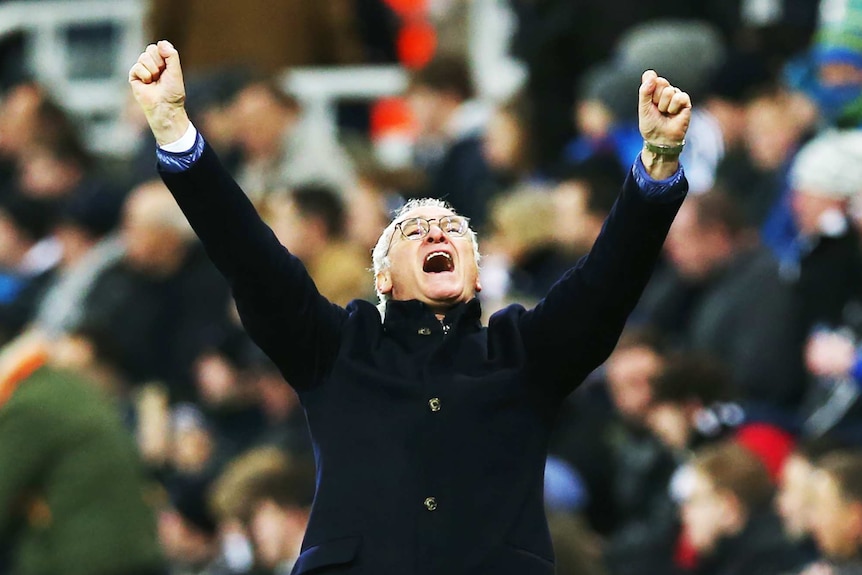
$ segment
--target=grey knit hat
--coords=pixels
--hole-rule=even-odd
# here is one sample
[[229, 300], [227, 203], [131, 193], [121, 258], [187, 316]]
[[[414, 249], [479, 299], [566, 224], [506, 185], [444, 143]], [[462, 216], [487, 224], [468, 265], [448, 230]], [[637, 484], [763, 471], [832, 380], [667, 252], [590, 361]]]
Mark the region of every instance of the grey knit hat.
[[851, 199], [862, 191], [862, 130], [830, 130], [818, 136], [805, 144], [795, 157], [790, 173], [790, 184], [793, 189], [809, 194], [830, 197], [837, 199]]

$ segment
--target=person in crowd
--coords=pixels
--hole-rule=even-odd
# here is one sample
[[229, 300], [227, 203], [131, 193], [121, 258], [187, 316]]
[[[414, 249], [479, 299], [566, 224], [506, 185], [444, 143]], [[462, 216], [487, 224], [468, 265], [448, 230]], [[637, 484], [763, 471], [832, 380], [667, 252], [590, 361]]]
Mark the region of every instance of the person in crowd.
[[532, 183], [539, 179], [535, 166], [534, 154], [530, 140], [529, 115], [522, 97], [515, 97], [496, 108], [491, 115], [482, 138], [482, 154], [493, 176], [498, 193], [510, 190], [520, 184]]
[[63, 573], [71, 575], [162, 575], [163, 561], [158, 544], [154, 511], [147, 499], [143, 471], [130, 433], [124, 428], [112, 397], [88, 375], [53, 365], [54, 343], [40, 332], [29, 331], [4, 347], [0, 356], [0, 469], [0, 541], [12, 543], [13, 573], [24, 575]]
[[170, 567], [169, 575], [228, 575], [232, 573], [221, 552], [217, 521], [209, 507], [208, 495], [211, 479], [208, 475], [177, 475], [166, 482], [165, 489], [168, 501], [159, 514], [158, 521], [159, 539]]
[[857, 0], [830, 0], [821, 3], [814, 41], [810, 46], [809, 56], [812, 67], [810, 81], [805, 87], [816, 103], [825, 125], [841, 128], [859, 128], [862, 123], [862, 53], [858, 41], [862, 34], [859, 17], [862, 12], [862, 7]]
[[0, 296], [0, 341], [6, 342], [16, 337], [33, 318], [41, 300], [56, 276], [62, 255], [50, 234], [53, 224], [53, 216], [44, 209], [44, 205], [40, 202], [19, 194], [10, 194], [0, 198], [0, 234]]
[[[307, 415], [319, 467], [314, 505], [294, 574], [335, 567], [346, 572], [436, 572], [553, 573], [553, 553], [542, 506], [543, 475], [549, 435], [562, 400], [609, 355], [657, 260], [666, 234], [687, 190], [678, 158], [691, 114], [690, 96], [650, 70], [644, 72], [637, 100], [645, 145], [591, 254], [561, 279], [534, 309], [513, 305], [492, 316], [487, 329], [480, 324], [477, 239], [467, 220], [436, 199], [408, 203], [383, 232], [372, 255], [379, 306], [356, 299], [345, 309], [322, 298], [299, 260], [283, 248], [189, 120], [183, 106], [183, 85], [179, 54], [168, 40], [148, 46], [129, 71], [129, 82], [157, 139], [162, 176], [220, 271], [229, 279], [245, 329], [299, 393]], [[500, 506], [501, 499], [519, 503]]]
[[819, 556], [812, 533], [812, 520], [814, 513], [814, 481], [820, 460], [832, 453], [841, 451], [846, 448], [845, 442], [829, 437], [823, 437], [813, 440], [808, 440], [798, 444], [788, 456], [779, 476], [775, 501], [775, 508], [782, 521], [783, 528], [787, 538], [809, 557], [811, 562], [815, 561]]
[[257, 444], [276, 446], [286, 452], [295, 456], [312, 456], [312, 448], [306, 418], [296, 392], [290, 386], [286, 386], [278, 369], [268, 358], [260, 354], [249, 374], [253, 381], [267, 427], [266, 431], [258, 440]]
[[[622, 170], [614, 160], [594, 158], [566, 170], [561, 180], [552, 188], [537, 184], [511, 190], [496, 197], [491, 201], [489, 222], [490, 240], [486, 245], [491, 245], [482, 265], [483, 298], [493, 311], [504, 302], [517, 301], [538, 301], [559, 277], [581, 257], [586, 254], [598, 235], [616, 197], [619, 178]], [[533, 213], [538, 220], [550, 222], [543, 226], [520, 226], [524, 214]]]
[[215, 444], [214, 455], [215, 464], [219, 466], [258, 443], [266, 432], [268, 427], [258, 388], [255, 384], [253, 370], [258, 358], [250, 338], [237, 326], [232, 326], [213, 338], [196, 359], [193, 367], [196, 398]]
[[103, 270], [119, 261], [123, 256], [123, 247], [115, 232], [119, 223], [124, 197], [110, 188], [95, 185], [80, 190], [61, 204], [53, 230], [53, 236], [61, 248], [61, 258], [57, 266], [57, 272], [40, 299], [32, 321], [42, 329], [57, 335], [74, 330], [82, 324], [82, 314], [85, 300], [95, 281]]
[[[857, 0], [825, 0], [819, 3], [820, 8], [813, 41], [804, 55], [787, 63], [784, 71], [785, 83], [789, 89], [814, 104], [817, 112], [817, 121], [808, 132], [818, 132], [830, 128], [857, 130], [862, 126], [862, 53], [860, 17], [862, 6]], [[777, 197], [761, 230], [764, 241], [780, 258], [789, 251], [793, 253], [799, 232], [793, 213], [790, 187], [780, 182]], [[786, 125], [787, 116], [779, 108], [773, 116], [776, 120], [774, 126], [779, 129]]]
[[[563, 254], [561, 249], [556, 245], [553, 226], [521, 226], [525, 213], [531, 213], [539, 221], [550, 222], [555, 216], [553, 198], [547, 190], [536, 187], [525, 187], [512, 190], [495, 198], [491, 203], [488, 228], [491, 235], [488, 242], [491, 247], [483, 264], [482, 274], [491, 283], [484, 292], [483, 296], [488, 304], [493, 304], [492, 299], [498, 299], [494, 291], [499, 291], [499, 307], [510, 301], [537, 302], [572, 264]], [[502, 285], [495, 290], [492, 278], [498, 274], [503, 275]]]
[[207, 258], [164, 184], [156, 180], [141, 185], [130, 192], [123, 210], [120, 232], [124, 245], [124, 257], [103, 271], [95, 281], [84, 303], [83, 322], [105, 326], [121, 353], [124, 374], [133, 385], [156, 380], [167, 386], [173, 401], [195, 398], [192, 380], [192, 364], [207, 344], [212, 333], [217, 333], [228, 321], [228, 288]]
[[862, 572], [862, 455], [855, 450], [827, 454], [817, 464], [811, 486], [810, 527], [818, 548], [825, 558], [802, 571], [803, 575], [851, 575]]
[[276, 575], [289, 575], [299, 556], [302, 542], [307, 526], [315, 489], [313, 464], [310, 460], [298, 459], [279, 469], [261, 473], [249, 478], [249, 483], [242, 488], [246, 491], [242, 497], [246, 507], [240, 513], [244, 518], [255, 552], [258, 565], [269, 570]]
[[296, 188], [286, 194], [271, 194], [266, 203], [265, 210], [269, 215], [268, 219], [273, 231], [286, 248], [303, 262], [321, 294], [334, 303], [345, 306], [352, 300], [358, 298], [372, 299], [373, 295], [367, 271], [366, 253], [347, 240], [348, 224], [344, 200], [332, 189], [323, 185], [305, 185]]
[[684, 530], [698, 555], [696, 573], [702, 575], [780, 574], [801, 567], [805, 560], [784, 537], [777, 517], [771, 512], [770, 505], [774, 490], [769, 474], [761, 459], [740, 443], [730, 440], [705, 447], [696, 453], [683, 480], [681, 514]]
[[636, 321], [653, 325], [668, 335], [679, 348], [712, 354], [731, 369], [732, 394], [741, 400], [750, 416], [758, 419], [765, 418], [789, 427], [797, 424], [793, 418], [802, 398], [804, 379], [800, 360], [801, 340], [796, 329], [794, 301], [791, 288], [780, 279], [778, 264], [769, 252], [759, 247], [736, 205], [727, 195], [716, 192], [689, 197], [683, 206], [668, 236], [666, 251], [670, 265], [654, 276], [641, 301]]
[[713, 357], [705, 354], [689, 353], [672, 358], [661, 371], [649, 379], [651, 401], [644, 419], [651, 432], [682, 460], [687, 459], [689, 452], [704, 444], [726, 437], [744, 421], [745, 414], [741, 406], [731, 401], [729, 369]]
[[810, 141], [796, 154], [790, 172], [791, 205], [799, 233], [794, 254], [782, 262], [784, 276], [796, 287], [799, 298], [801, 329], [806, 336], [817, 326], [836, 328], [848, 323], [851, 305], [859, 306], [862, 299], [862, 252], [859, 234], [852, 222], [850, 213], [852, 200], [862, 194], [862, 130], [823, 133]]
[[237, 180], [254, 201], [259, 201], [272, 192], [308, 184], [327, 184], [340, 192], [351, 188], [355, 179], [354, 166], [350, 157], [333, 136], [318, 129], [303, 116], [300, 102], [288, 94], [273, 80], [251, 80], [237, 93], [231, 105], [233, 139], [240, 153]]
[[616, 187], [620, 174], [625, 171], [616, 160], [607, 156], [598, 156], [567, 168], [552, 192], [555, 211], [553, 232], [556, 243], [573, 261], [587, 253], [600, 232], [602, 226], [616, 199]]
[[604, 559], [613, 573], [631, 573], [640, 568], [662, 573], [669, 569], [677, 523], [675, 507], [669, 496], [668, 486], [676, 465], [671, 453], [649, 432], [646, 419], [653, 401], [650, 381], [663, 370], [666, 360], [666, 343], [654, 332], [643, 329], [629, 329], [623, 333], [614, 351], [605, 363], [603, 381], [590, 383], [583, 393], [573, 396], [565, 406], [551, 449], [571, 463], [583, 477], [588, 493], [586, 516], [592, 528], [605, 538]]
[[466, 62], [458, 57], [441, 54], [424, 67], [413, 74], [410, 80], [407, 96], [417, 127], [416, 141], [414, 146], [415, 162], [427, 175], [426, 195], [435, 198], [444, 199], [463, 215], [470, 218], [478, 230], [486, 223], [488, 203], [495, 188], [492, 174], [483, 152], [483, 136], [488, 120], [488, 111], [475, 100], [475, 90]]
[[18, 193], [43, 202], [46, 209], [55, 209], [58, 202], [74, 194], [81, 186], [92, 185], [96, 179], [94, 173], [95, 159], [86, 148], [74, 122], [67, 112], [52, 100], [46, 99], [37, 110], [40, 131], [18, 159], [15, 188]]
[[11, 179], [15, 174], [18, 160], [24, 156], [24, 151], [30, 147], [40, 132], [39, 117], [38, 111], [41, 105], [47, 98], [46, 90], [35, 81], [21, 81], [12, 86], [4, 93], [0, 108], [0, 123], [4, 128], [0, 133], [0, 175], [5, 180]]

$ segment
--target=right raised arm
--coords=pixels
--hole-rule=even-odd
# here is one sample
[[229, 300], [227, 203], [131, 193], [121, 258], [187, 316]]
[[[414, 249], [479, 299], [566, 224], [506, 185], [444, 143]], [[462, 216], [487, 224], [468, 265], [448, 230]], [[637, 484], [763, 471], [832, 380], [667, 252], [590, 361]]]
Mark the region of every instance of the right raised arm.
[[[348, 313], [320, 295], [301, 262], [287, 251], [261, 219], [247, 197], [222, 166], [200, 134], [196, 134], [185, 110], [185, 92], [178, 52], [168, 41], [147, 46], [129, 72], [130, 84], [160, 148], [160, 173], [216, 266], [230, 283], [239, 313], [249, 334], [279, 367], [289, 382], [299, 389], [312, 387], [325, 376], [337, 351], [341, 326]], [[189, 138], [189, 149], [179, 152], [165, 152], [164, 147]]]

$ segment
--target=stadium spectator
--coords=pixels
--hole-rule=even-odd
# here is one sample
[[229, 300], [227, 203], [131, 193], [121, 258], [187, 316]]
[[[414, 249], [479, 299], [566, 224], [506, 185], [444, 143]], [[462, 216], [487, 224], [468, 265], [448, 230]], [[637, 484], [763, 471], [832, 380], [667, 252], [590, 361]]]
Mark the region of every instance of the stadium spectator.
[[4, 347], [0, 364], [0, 479], [0, 541], [12, 542], [14, 574], [66, 573], [70, 575], [160, 575], [163, 562], [158, 545], [153, 510], [146, 501], [145, 480], [131, 436], [121, 423], [112, 397], [88, 376], [51, 366], [52, 342], [38, 332], [29, 332]]
[[[367, 267], [368, 254], [347, 240], [348, 224], [344, 200], [336, 191], [324, 185], [307, 184], [296, 188], [286, 194], [270, 194], [263, 209], [270, 215], [266, 219], [283, 245], [304, 263], [320, 292], [335, 303], [346, 306], [351, 300], [359, 298], [373, 299], [373, 281]], [[365, 217], [358, 213], [356, 217]]]
[[653, 434], [681, 459], [685, 459], [691, 451], [706, 443], [725, 437], [744, 421], [745, 414], [741, 407], [731, 401], [731, 389], [729, 372], [724, 365], [708, 355], [692, 353], [672, 358], [662, 370], [649, 379], [651, 402], [647, 407], [646, 424]]
[[653, 325], [667, 334], [679, 347], [712, 354], [731, 369], [733, 395], [743, 401], [746, 409], [753, 418], [766, 417], [789, 427], [796, 425], [794, 416], [803, 395], [803, 370], [799, 358], [802, 343], [797, 331], [791, 288], [780, 280], [777, 263], [769, 252], [759, 248], [736, 205], [726, 195], [712, 192], [689, 198], [683, 206], [669, 234], [665, 249], [671, 264], [654, 276], [641, 301], [637, 320]]
[[272, 470], [250, 477], [242, 497], [247, 507], [240, 512], [244, 519], [260, 566], [270, 570], [276, 575], [289, 575], [300, 553], [300, 548], [307, 525], [315, 488], [313, 465], [310, 461], [300, 459], [291, 461], [281, 469]]
[[62, 251], [56, 274], [39, 300], [33, 320], [39, 327], [53, 334], [60, 334], [79, 327], [82, 322], [84, 302], [96, 279], [105, 268], [117, 262], [123, 255], [123, 247], [115, 233], [120, 217], [124, 197], [114, 190], [103, 186], [93, 185], [78, 190], [61, 204], [53, 230], [53, 236]]
[[793, 544], [809, 557], [809, 561], [813, 562], [819, 556], [812, 533], [813, 517], [816, 512], [814, 497], [815, 476], [820, 460], [844, 447], [842, 443], [827, 437], [800, 443], [788, 456], [779, 477], [778, 488], [775, 501], [775, 507], [781, 519], [785, 534]]
[[60, 248], [50, 235], [54, 216], [45, 210], [45, 206], [39, 201], [17, 194], [0, 197], [0, 267], [0, 341], [5, 342], [15, 338], [32, 319], [48, 287], [54, 280], [62, 255]]
[[326, 133], [303, 117], [301, 103], [287, 94], [273, 81], [253, 80], [237, 93], [231, 107], [233, 138], [241, 156], [237, 176], [238, 181], [249, 196], [257, 202], [270, 193], [308, 184], [326, 183], [342, 194], [353, 185], [355, 178], [352, 160], [331, 134]]
[[568, 402], [551, 450], [565, 457], [578, 471], [586, 482], [589, 497], [586, 515], [592, 527], [607, 540], [604, 549], [605, 563], [613, 573], [633, 573], [640, 568], [662, 573], [669, 569], [676, 529], [675, 508], [669, 495], [668, 486], [676, 465], [671, 453], [647, 430], [646, 420], [652, 400], [650, 381], [665, 365], [665, 343], [656, 334], [647, 330], [626, 330], [604, 366], [604, 382], [587, 384], [590, 392], [575, 396]]
[[231, 575], [232, 572], [221, 551], [217, 522], [208, 505], [209, 476], [176, 476], [167, 482], [166, 493], [168, 500], [159, 514], [158, 523], [159, 538], [170, 566], [170, 575]]
[[698, 563], [695, 572], [699, 575], [733, 575], [751, 573], [780, 575], [788, 570], [800, 568], [805, 560], [784, 538], [778, 519], [770, 510], [769, 505], [773, 495], [773, 486], [768, 473], [760, 459], [746, 448], [733, 440], [724, 443], [708, 446], [697, 452], [686, 475], [681, 514], [685, 532], [698, 554]]
[[228, 321], [228, 289], [207, 258], [168, 191], [160, 181], [150, 181], [139, 186], [131, 192], [125, 205], [120, 230], [125, 247], [125, 256], [98, 276], [85, 302], [84, 321], [89, 324], [103, 326], [120, 351], [123, 373], [133, 385], [155, 380], [167, 385], [173, 401], [194, 398], [191, 367], [193, 362], [207, 344], [213, 331], [218, 332]]
[[802, 575], [851, 575], [862, 571], [862, 456], [857, 451], [828, 454], [819, 461], [812, 480], [811, 529], [819, 549], [826, 559], [804, 571]]
[[426, 172], [428, 180], [427, 186], [422, 195], [445, 200], [461, 213], [472, 220], [474, 226], [481, 230], [486, 220], [488, 202], [494, 190], [492, 175], [483, 153], [483, 136], [489, 116], [488, 110], [475, 99], [475, 90], [466, 63], [458, 57], [440, 54], [423, 68], [413, 73], [407, 95], [417, 126], [417, 140], [414, 147], [416, 164]]
[[790, 173], [791, 205], [799, 232], [796, 242], [796, 253], [782, 261], [784, 276], [795, 285], [799, 299], [802, 333], [807, 336], [815, 326], [835, 328], [849, 323], [848, 308], [853, 304], [862, 306], [862, 251], [860, 247], [860, 237], [850, 218], [851, 201], [862, 194], [862, 131], [827, 132], [810, 141], [796, 154]]

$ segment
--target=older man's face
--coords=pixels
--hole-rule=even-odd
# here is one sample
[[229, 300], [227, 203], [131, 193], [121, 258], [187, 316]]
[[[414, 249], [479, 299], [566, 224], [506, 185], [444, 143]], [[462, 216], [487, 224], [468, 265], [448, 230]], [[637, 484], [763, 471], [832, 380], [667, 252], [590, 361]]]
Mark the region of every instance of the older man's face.
[[396, 300], [420, 300], [440, 312], [455, 304], [468, 301], [481, 289], [478, 278], [478, 267], [469, 233], [462, 236], [447, 234], [437, 224], [441, 217], [454, 215], [448, 209], [436, 207], [422, 207], [410, 211], [402, 216], [399, 222], [415, 217], [421, 217], [432, 221], [429, 233], [419, 240], [406, 239], [399, 230], [395, 231], [389, 252], [390, 266], [378, 274], [377, 281], [378, 290]]

